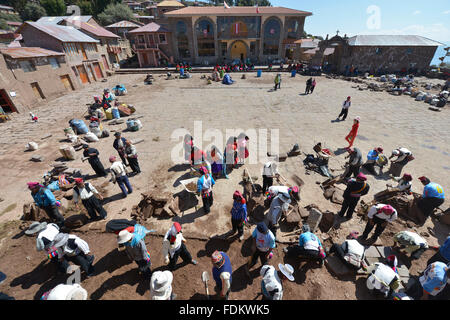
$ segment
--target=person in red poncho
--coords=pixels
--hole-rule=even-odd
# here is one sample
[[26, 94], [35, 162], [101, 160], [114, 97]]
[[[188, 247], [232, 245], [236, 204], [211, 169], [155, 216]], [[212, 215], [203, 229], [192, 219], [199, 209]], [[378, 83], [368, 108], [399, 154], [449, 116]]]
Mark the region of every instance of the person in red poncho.
[[352, 147], [357, 135], [359, 127], [360, 119], [360, 117], [356, 117], [354, 120], [354, 122], [352, 128], [350, 132], [345, 138], [345, 139], [349, 144], [348, 148], [350, 148]]

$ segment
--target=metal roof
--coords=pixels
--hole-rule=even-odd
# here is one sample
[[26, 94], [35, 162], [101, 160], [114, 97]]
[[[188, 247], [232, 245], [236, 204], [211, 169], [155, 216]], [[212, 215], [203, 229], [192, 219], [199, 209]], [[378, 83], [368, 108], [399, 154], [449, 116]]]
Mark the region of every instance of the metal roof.
[[110, 25], [106, 26], [106, 28], [137, 28], [141, 27], [137, 24], [133, 22], [123, 20], [123, 21], [118, 22]]
[[165, 16], [170, 17], [190, 16], [209, 15], [225, 16], [248, 15], [274, 15], [281, 14], [279, 15], [298, 16], [310, 16], [313, 14], [310, 12], [303, 11], [282, 7], [260, 7], [242, 6], [226, 8], [223, 6], [215, 6], [199, 7], [190, 6], [177, 10], [165, 13]]
[[83, 16], [48, 16], [42, 17], [38, 20], [35, 22], [42, 24], [57, 24], [63, 20], [66, 20], [88, 22], [93, 17], [90, 15], [87, 15]]
[[421, 36], [413, 35], [358, 35], [353, 37], [349, 38], [348, 42], [350, 46], [440, 46], [444, 44], [438, 42]]
[[64, 20], [72, 24], [76, 27], [79, 26], [81, 30], [83, 30], [98, 37], [109, 38], [120, 38], [120, 37], [104, 28], [97, 25], [83, 22], [75, 22], [72, 20]]
[[318, 47], [318, 45], [320, 41], [319, 39], [300, 39], [294, 42], [296, 45], [297, 43], [297, 47], [304, 48], [314, 48]]
[[14, 48], [0, 49], [0, 52], [4, 55], [6, 55], [14, 59], [27, 58], [43, 57], [52, 56], [64, 56], [64, 53], [58, 52], [53, 51], [37, 47], [17, 47], [19, 48]]
[[[335, 50], [335, 48], [326, 48], [324, 51], [323, 55], [325, 56], [333, 54]], [[315, 49], [310, 49], [306, 51], [302, 52], [305, 54], [317, 54], [315, 53], [321, 49], [317, 48], [313, 48]]]
[[41, 24], [34, 22], [27, 21], [21, 26], [17, 32], [19, 32], [25, 25], [29, 25], [63, 42], [78, 42], [95, 43], [99, 43], [99, 41], [90, 37], [82, 32], [70, 26], [65, 26], [45, 24]]
[[144, 26], [133, 30], [128, 33], [137, 33], [156, 32], [166, 33], [170, 32], [170, 31], [160, 25], [153, 22], [150, 23]]

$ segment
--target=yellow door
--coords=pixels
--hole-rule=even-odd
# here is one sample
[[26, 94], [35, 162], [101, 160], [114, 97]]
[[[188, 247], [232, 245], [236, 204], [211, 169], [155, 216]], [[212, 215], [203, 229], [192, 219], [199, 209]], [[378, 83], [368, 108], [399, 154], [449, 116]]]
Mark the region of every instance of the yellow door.
[[69, 76], [67, 75], [62, 75], [64, 76], [60, 76], [60, 78], [63, 84], [68, 91], [74, 90], [74, 89]]
[[242, 60], [246, 59], [247, 55], [247, 49], [245, 43], [241, 41], [237, 41], [232, 44], [231, 53], [231, 58], [234, 59], [238, 59]]

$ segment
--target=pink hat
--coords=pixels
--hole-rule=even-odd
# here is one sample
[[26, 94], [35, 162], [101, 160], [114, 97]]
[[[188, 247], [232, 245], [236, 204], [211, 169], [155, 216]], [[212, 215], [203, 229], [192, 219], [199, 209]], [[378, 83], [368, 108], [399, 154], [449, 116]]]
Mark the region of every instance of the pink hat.
[[366, 174], [365, 176], [362, 172], [358, 174], [357, 179], [359, 179], [363, 181], [366, 181], [367, 179]]
[[295, 193], [298, 193], [299, 192], [299, 188], [297, 186], [293, 186], [295, 187], [292, 187], [292, 191]]
[[28, 182], [27, 184], [29, 189], [33, 189], [35, 187], [39, 185], [39, 183], [37, 182]]
[[390, 215], [394, 213], [395, 209], [390, 205], [387, 205], [381, 208], [381, 209], [383, 212], [384, 213], [388, 215]]
[[180, 223], [176, 222], [174, 222], [173, 224], [173, 228], [174, 227], [176, 232], [179, 233], [181, 230], [182, 229]]
[[116, 159], [116, 156], [110, 156], [109, 159], [110, 162], [112, 162], [116, 161], [117, 157]]
[[83, 183], [84, 182], [82, 178], [76, 178], [74, 179], [75, 183], [79, 184], [77, 183]]
[[208, 171], [206, 167], [202, 166], [199, 170], [201, 170], [199, 171], [205, 174], [208, 174]]

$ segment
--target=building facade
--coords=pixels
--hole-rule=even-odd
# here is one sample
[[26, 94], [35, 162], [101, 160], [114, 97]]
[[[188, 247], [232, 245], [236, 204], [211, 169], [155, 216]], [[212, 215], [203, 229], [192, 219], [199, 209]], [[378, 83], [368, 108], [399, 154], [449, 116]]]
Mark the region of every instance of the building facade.
[[[337, 36], [322, 41], [319, 46], [320, 48], [313, 59], [317, 65], [327, 63], [331, 71], [341, 73], [345, 73], [352, 67], [360, 72], [369, 72], [372, 74], [380, 74], [404, 72], [419, 73], [428, 70], [437, 49], [442, 44], [424, 37], [413, 35], [358, 35], [350, 38]], [[324, 51], [330, 48], [334, 48], [334, 52], [329, 55], [323, 55]]]
[[292, 59], [293, 48], [295, 48], [295, 41], [302, 38], [306, 17], [313, 13], [280, 7], [233, 7], [229, 8], [219, 7], [186, 7], [181, 9], [163, 13], [164, 17], [155, 21], [159, 24], [170, 31], [173, 51], [168, 55], [172, 56], [174, 61], [182, 61], [194, 64], [209, 65], [237, 59], [242, 60], [249, 59], [255, 63], [265, 63], [279, 59]]
[[26, 22], [17, 30], [22, 34], [24, 46], [32, 47], [38, 46], [50, 50], [63, 53], [65, 54], [67, 63], [71, 68], [78, 82], [83, 85], [96, 81], [100, 81], [105, 75], [105, 69], [99, 49], [99, 41], [88, 36], [73, 27], [48, 24], [41, 24], [34, 22]]
[[41, 48], [28, 47], [26, 48], [10, 48], [0, 49], [0, 105], [5, 112], [25, 112], [35, 107], [40, 103], [54, 98], [79, 88], [79, 86], [71, 69], [67, 63], [64, 53], [52, 51]]

